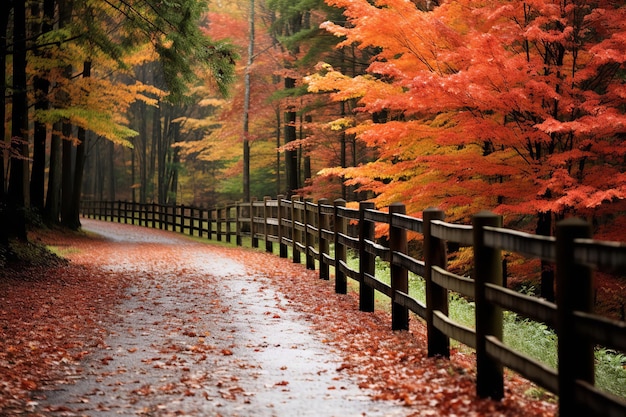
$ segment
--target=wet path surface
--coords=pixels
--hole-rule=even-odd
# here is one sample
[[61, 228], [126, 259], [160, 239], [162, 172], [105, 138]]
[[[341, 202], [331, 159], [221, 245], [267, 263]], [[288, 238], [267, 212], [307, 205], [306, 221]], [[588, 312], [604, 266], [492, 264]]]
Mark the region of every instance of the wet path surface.
[[93, 251], [105, 272], [127, 275], [130, 284], [125, 297], [102, 325], [102, 340], [76, 369], [74, 373], [46, 390], [44, 399], [39, 401], [38, 411], [49, 416], [116, 416], [123, 415], [176, 416], [406, 416], [410, 410], [394, 402], [372, 401], [367, 391], [359, 389], [357, 383], [338, 371], [342, 360], [319, 335], [313, 333], [309, 324], [272, 286], [269, 278], [248, 273], [243, 265], [227, 256], [223, 249], [199, 243], [172, 233], [83, 219], [83, 229], [104, 237], [99, 246], [81, 250]]

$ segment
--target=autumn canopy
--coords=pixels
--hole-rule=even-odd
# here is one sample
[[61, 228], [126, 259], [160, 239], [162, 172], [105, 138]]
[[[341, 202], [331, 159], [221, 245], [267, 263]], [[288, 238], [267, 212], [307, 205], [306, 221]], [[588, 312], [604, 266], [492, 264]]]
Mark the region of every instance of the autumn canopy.
[[6, 218], [19, 218], [25, 210], [43, 216], [45, 221], [79, 227], [76, 208], [81, 198], [214, 206], [232, 200], [298, 194], [316, 199], [374, 200], [380, 208], [395, 202], [405, 202], [411, 215], [437, 205], [454, 221], [462, 221], [483, 208], [504, 214], [506, 223], [551, 235], [555, 220], [575, 214], [593, 220], [599, 238], [623, 240], [626, 182], [626, 87], [626, 7], [619, 0], [504, 0], [486, 1], [464, 0], [265, 0], [156, 2], [150, 1], [101, 2], [40, 0], [27, 9], [19, 2], [9, 1], [2, 25], [9, 41], [3, 48], [5, 80], [2, 202], [6, 202]]
[[[329, 4], [344, 8], [349, 24], [324, 23], [324, 27], [342, 39], [342, 44], [377, 49], [366, 74], [351, 78], [328, 66], [321, 66], [318, 74], [307, 77], [310, 91], [331, 91], [333, 100], [358, 99], [357, 116], [349, 131], [378, 152], [376, 160], [349, 169], [323, 169], [323, 175], [340, 175], [374, 193], [382, 206], [398, 200], [408, 201], [415, 212], [431, 205], [443, 207], [460, 218], [484, 208], [515, 215], [553, 213], [559, 217], [573, 214], [600, 219], [622, 210], [626, 189], [624, 136], [626, 132], [624, 69], [626, 57], [626, 8], [618, 1], [446, 1], [430, 10], [420, 9], [413, 2], [398, 0], [364, 1], [328, 0]], [[358, 113], [386, 114], [385, 123], [376, 123]]]

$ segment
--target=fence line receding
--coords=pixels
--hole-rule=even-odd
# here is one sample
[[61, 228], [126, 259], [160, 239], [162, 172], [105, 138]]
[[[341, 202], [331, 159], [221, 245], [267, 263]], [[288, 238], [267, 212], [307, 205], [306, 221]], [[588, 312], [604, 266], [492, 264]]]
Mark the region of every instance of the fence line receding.
[[[484, 211], [473, 216], [472, 225], [460, 225], [445, 222], [444, 213], [436, 209], [426, 209], [421, 218], [407, 216], [403, 204], [394, 204], [386, 211], [375, 210], [373, 203], [361, 202], [358, 208], [348, 208], [345, 201], [312, 200], [299, 198], [285, 199], [279, 196], [276, 200], [268, 198], [214, 208], [205, 208], [126, 202], [84, 201], [81, 210], [85, 217], [174, 231], [218, 241], [233, 242], [241, 246], [246, 240], [255, 249], [263, 240], [267, 252], [274, 253], [276, 244], [279, 256], [304, 264], [307, 269], [318, 270], [321, 280], [334, 278], [336, 293], [346, 293], [349, 278], [358, 282], [359, 310], [373, 312], [375, 292], [386, 295], [391, 303], [392, 330], [408, 329], [410, 311], [426, 322], [429, 355], [450, 356], [450, 339], [456, 340], [476, 350], [476, 383], [478, 396], [500, 400], [504, 395], [504, 367], [508, 368], [559, 396], [559, 416], [626, 416], [626, 400], [598, 389], [594, 383], [594, 346], [599, 346], [626, 353], [626, 323], [593, 314], [593, 271], [626, 274], [626, 244], [591, 240], [591, 225], [579, 219], [568, 219], [557, 224], [556, 237], [539, 236], [503, 228], [501, 217]], [[554, 330], [558, 338], [558, 366], [552, 368], [509, 347], [503, 341], [503, 311], [510, 311], [528, 319], [542, 322]], [[503, 250], [555, 263], [557, 296], [554, 303], [503, 287]], [[470, 328], [455, 322], [448, 316], [448, 301], [451, 291], [475, 301], [475, 328]], [[456, 247], [471, 246], [473, 250], [472, 276], [459, 276], [447, 270], [447, 249], [451, 244]], [[426, 293], [425, 301], [420, 301], [408, 294], [408, 272], [424, 277]], [[388, 263], [391, 274], [390, 284], [376, 277], [375, 263], [376, 259]], [[421, 239], [421, 260], [408, 251], [407, 238], [409, 232]], [[385, 239], [375, 239], [375, 227], [385, 225], [389, 231]], [[358, 268], [350, 267], [347, 251], [358, 256]]]

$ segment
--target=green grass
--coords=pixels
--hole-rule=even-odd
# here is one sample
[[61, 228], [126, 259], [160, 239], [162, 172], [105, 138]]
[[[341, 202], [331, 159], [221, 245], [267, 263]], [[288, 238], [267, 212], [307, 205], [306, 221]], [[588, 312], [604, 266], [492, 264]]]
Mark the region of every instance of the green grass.
[[[527, 319], [509, 311], [505, 311], [503, 319], [503, 341], [507, 346], [536, 360], [552, 368], [556, 368], [558, 364], [557, 346], [558, 339], [554, 331], [545, 324]], [[626, 355], [599, 346], [595, 351], [596, 364], [595, 369], [595, 385], [600, 389], [622, 398], [626, 398]], [[451, 292], [449, 296], [449, 317], [457, 323], [471, 328], [475, 328], [475, 303], [457, 294]], [[409, 274], [409, 295], [425, 305], [425, 284], [422, 278], [413, 274]], [[376, 262], [376, 278], [386, 283], [390, 283], [390, 271], [387, 262]], [[376, 297], [377, 305], [385, 306], [389, 304], [389, 298], [377, 292]], [[351, 268], [358, 269], [358, 259], [350, 256], [348, 263]], [[470, 351], [472, 349], [452, 340], [454, 346]]]
[[595, 350], [596, 364], [596, 385], [601, 388], [615, 395], [622, 397], [626, 397], [626, 355], [612, 350], [601, 348]]
[[52, 253], [61, 258], [63, 258], [68, 255], [76, 253], [80, 253], [80, 249], [71, 247], [66, 248], [62, 248], [54, 246], [46, 246], [47, 249]]

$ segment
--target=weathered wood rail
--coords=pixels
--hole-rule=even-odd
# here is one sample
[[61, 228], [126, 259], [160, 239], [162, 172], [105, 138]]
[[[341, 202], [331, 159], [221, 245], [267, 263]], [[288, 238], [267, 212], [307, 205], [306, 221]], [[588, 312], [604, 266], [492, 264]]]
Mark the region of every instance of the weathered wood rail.
[[[293, 262], [304, 263], [308, 269], [319, 269], [320, 279], [331, 279], [330, 268], [334, 267], [334, 284], [337, 293], [346, 293], [348, 278], [358, 281], [360, 311], [373, 311], [375, 291], [386, 295], [391, 301], [392, 330], [408, 329], [409, 310], [427, 322], [428, 354], [449, 357], [451, 338], [476, 350], [477, 394], [481, 397], [504, 398], [503, 368], [507, 367], [559, 396], [559, 416], [626, 416], [626, 400], [600, 390], [594, 384], [594, 347], [599, 346], [626, 353], [626, 323], [593, 314], [593, 270], [626, 274], [626, 244], [591, 240], [591, 226], [579, 219], [564, 220], [557, 225], [556, 237], [539, 236], [502, 228], [502, 218], [489, 212], [475, 214], [471, 226], [444, 222], [444, 212], [434, 209], [425, 210], [421, 219], [405, 215], [404, 204], [393, 204], [385, 211], [375, 210], [373, 203], [361, 202], [358, 209], [346, 207], [345, 201], [286, 199], [279, 197], [209, 209], [204, 208], [123, 202], [85, 201], [82, 207], [82, 216], [181, 232], [195, 236], [242, 245], [246, 238], [255, 249], [263, 240], [267, 252], [273, 252], [277, 243], [279, 256], [288, 258], [290, 248]], [[502, 287], [502, 251], [513, 252], [554, 263], [556, 267], [557, 298], [555, 304]], [[503, 341], [503, 310], [546, 324], [558, 335], [558, 368], [554, 369], [508, 347]], [[472, 277], [459, 276], [446, 270], [448, 243], [473, 247], [474, 260]], [[454, 322], [448, 315], [448, 292], [456, 292], [475, 301], [475, 328], [469, 328]], [[425, 278], [426, 300], [422, 302], [408, 295], [408, 271]], [[414, 259], [407, 250], [407, 235], [410, 231], [422, 235], [423, 259]], [[377, 279], [374, 266], [376, 257], [390, 264], [391, 284]], [[386, 225], [389, 229], [387, 245], [379, 244], [374, 235], [375, 225]], [[359, 255], [358, 270], [348, 266], [346, 255], [349, 248]]]

